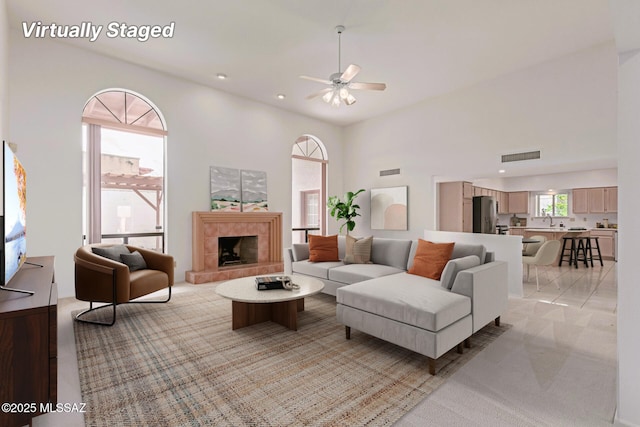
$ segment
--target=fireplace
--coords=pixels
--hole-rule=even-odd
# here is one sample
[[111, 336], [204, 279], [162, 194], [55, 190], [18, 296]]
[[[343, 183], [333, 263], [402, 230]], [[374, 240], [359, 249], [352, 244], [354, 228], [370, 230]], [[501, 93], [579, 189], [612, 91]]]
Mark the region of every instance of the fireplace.
[[[284, 271], [282, 240], [282, 212], [228, 212], [215, 211], [211, 212], [192, 212], [192, 270], [185, 273], [187, 282], [196, 284], [256, 275], [278, 274]], [[224, 261], [220, 262], [224, 252]]]
[[234, 236], [230, 237], [218, 237], [218, 267], [224, 267], [245, 264], [252, 264], [258, 262], [258, 236]]

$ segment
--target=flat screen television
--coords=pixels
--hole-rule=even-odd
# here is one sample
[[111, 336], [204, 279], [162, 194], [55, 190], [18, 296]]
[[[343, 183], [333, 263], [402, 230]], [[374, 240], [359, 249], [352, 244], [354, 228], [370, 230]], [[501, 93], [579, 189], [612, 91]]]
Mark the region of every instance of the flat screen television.
[[34, 292], [10, 288], [6, 286], [16, 274], [26, 261], [27, 246], [26, 219], [26, 171], [7, 142], [3, 142], [3, 204], [4, 214], [2, 218], [3, 240], [2, 251], [0, 257], [0, 289], [30, 294]]

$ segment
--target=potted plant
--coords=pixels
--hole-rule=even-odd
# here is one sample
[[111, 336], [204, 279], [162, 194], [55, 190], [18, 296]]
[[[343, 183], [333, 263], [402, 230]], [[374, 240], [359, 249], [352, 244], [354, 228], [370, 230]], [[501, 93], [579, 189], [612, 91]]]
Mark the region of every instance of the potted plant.
[[361, 207], [358, 205], [353, 203], [355, 199], [360, 193], [366, 190], [361, 189], [356, 192], [347, 192], [344, 196], [344, 201], [340, 200], [337, 196], [330, 196], [327, 203], [327, 206], [330, 211], [330, 215], [339, 221], [343, 219], [347, 221], [340, 227], [339, 232], [341, 233], [345, 225], [347, 226], [347, 235], [354, 229], [356, 224], [354, 220], [355, 217], [360, 215], [357, 211]]

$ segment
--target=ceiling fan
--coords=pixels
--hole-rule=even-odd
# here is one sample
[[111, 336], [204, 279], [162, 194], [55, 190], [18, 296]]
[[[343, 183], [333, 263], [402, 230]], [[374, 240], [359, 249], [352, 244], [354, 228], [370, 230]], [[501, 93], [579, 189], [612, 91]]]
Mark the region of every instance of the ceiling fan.
[[330, 85], [329, 87], [314, 93], [305, 98], [312, 99], [322, 95], [322, 99], [334, 107], [339, 107], [343, 101], [346, 105], [352, 105], [357, 100], [349, 90], [377, 90], [381, 91], [386, 89], [386, 84], [382, 83], [375, 83], [353, 82], [352, 79], [360, 72], [361, 68], [355, 64], [350, 64], [343, 73], [341, 70], [341, 35], [345, 28], [344, 26], [340, 25], [336, 27], [338, 35], [338, 72], [331, 75], [328, 80], [324, 79], [306, 76], [299, 76], [301, 78]]

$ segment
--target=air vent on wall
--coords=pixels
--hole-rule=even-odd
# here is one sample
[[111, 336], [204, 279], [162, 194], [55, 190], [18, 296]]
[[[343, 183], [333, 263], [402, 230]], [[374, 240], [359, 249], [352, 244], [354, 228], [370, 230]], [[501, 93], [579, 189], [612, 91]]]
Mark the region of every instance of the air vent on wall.
[[506, 154], [501, 156], [502, 162], [503, 163], [529, 160], [540, 159], [541, 155], [540, 149], [535, 151], [523, 152], [522, 153]]
[[395, 169], [383, 170], [380, 171], [380, 176], [383, 176], [396, 175], [400, 174], [400, 169], [398, 168]]

